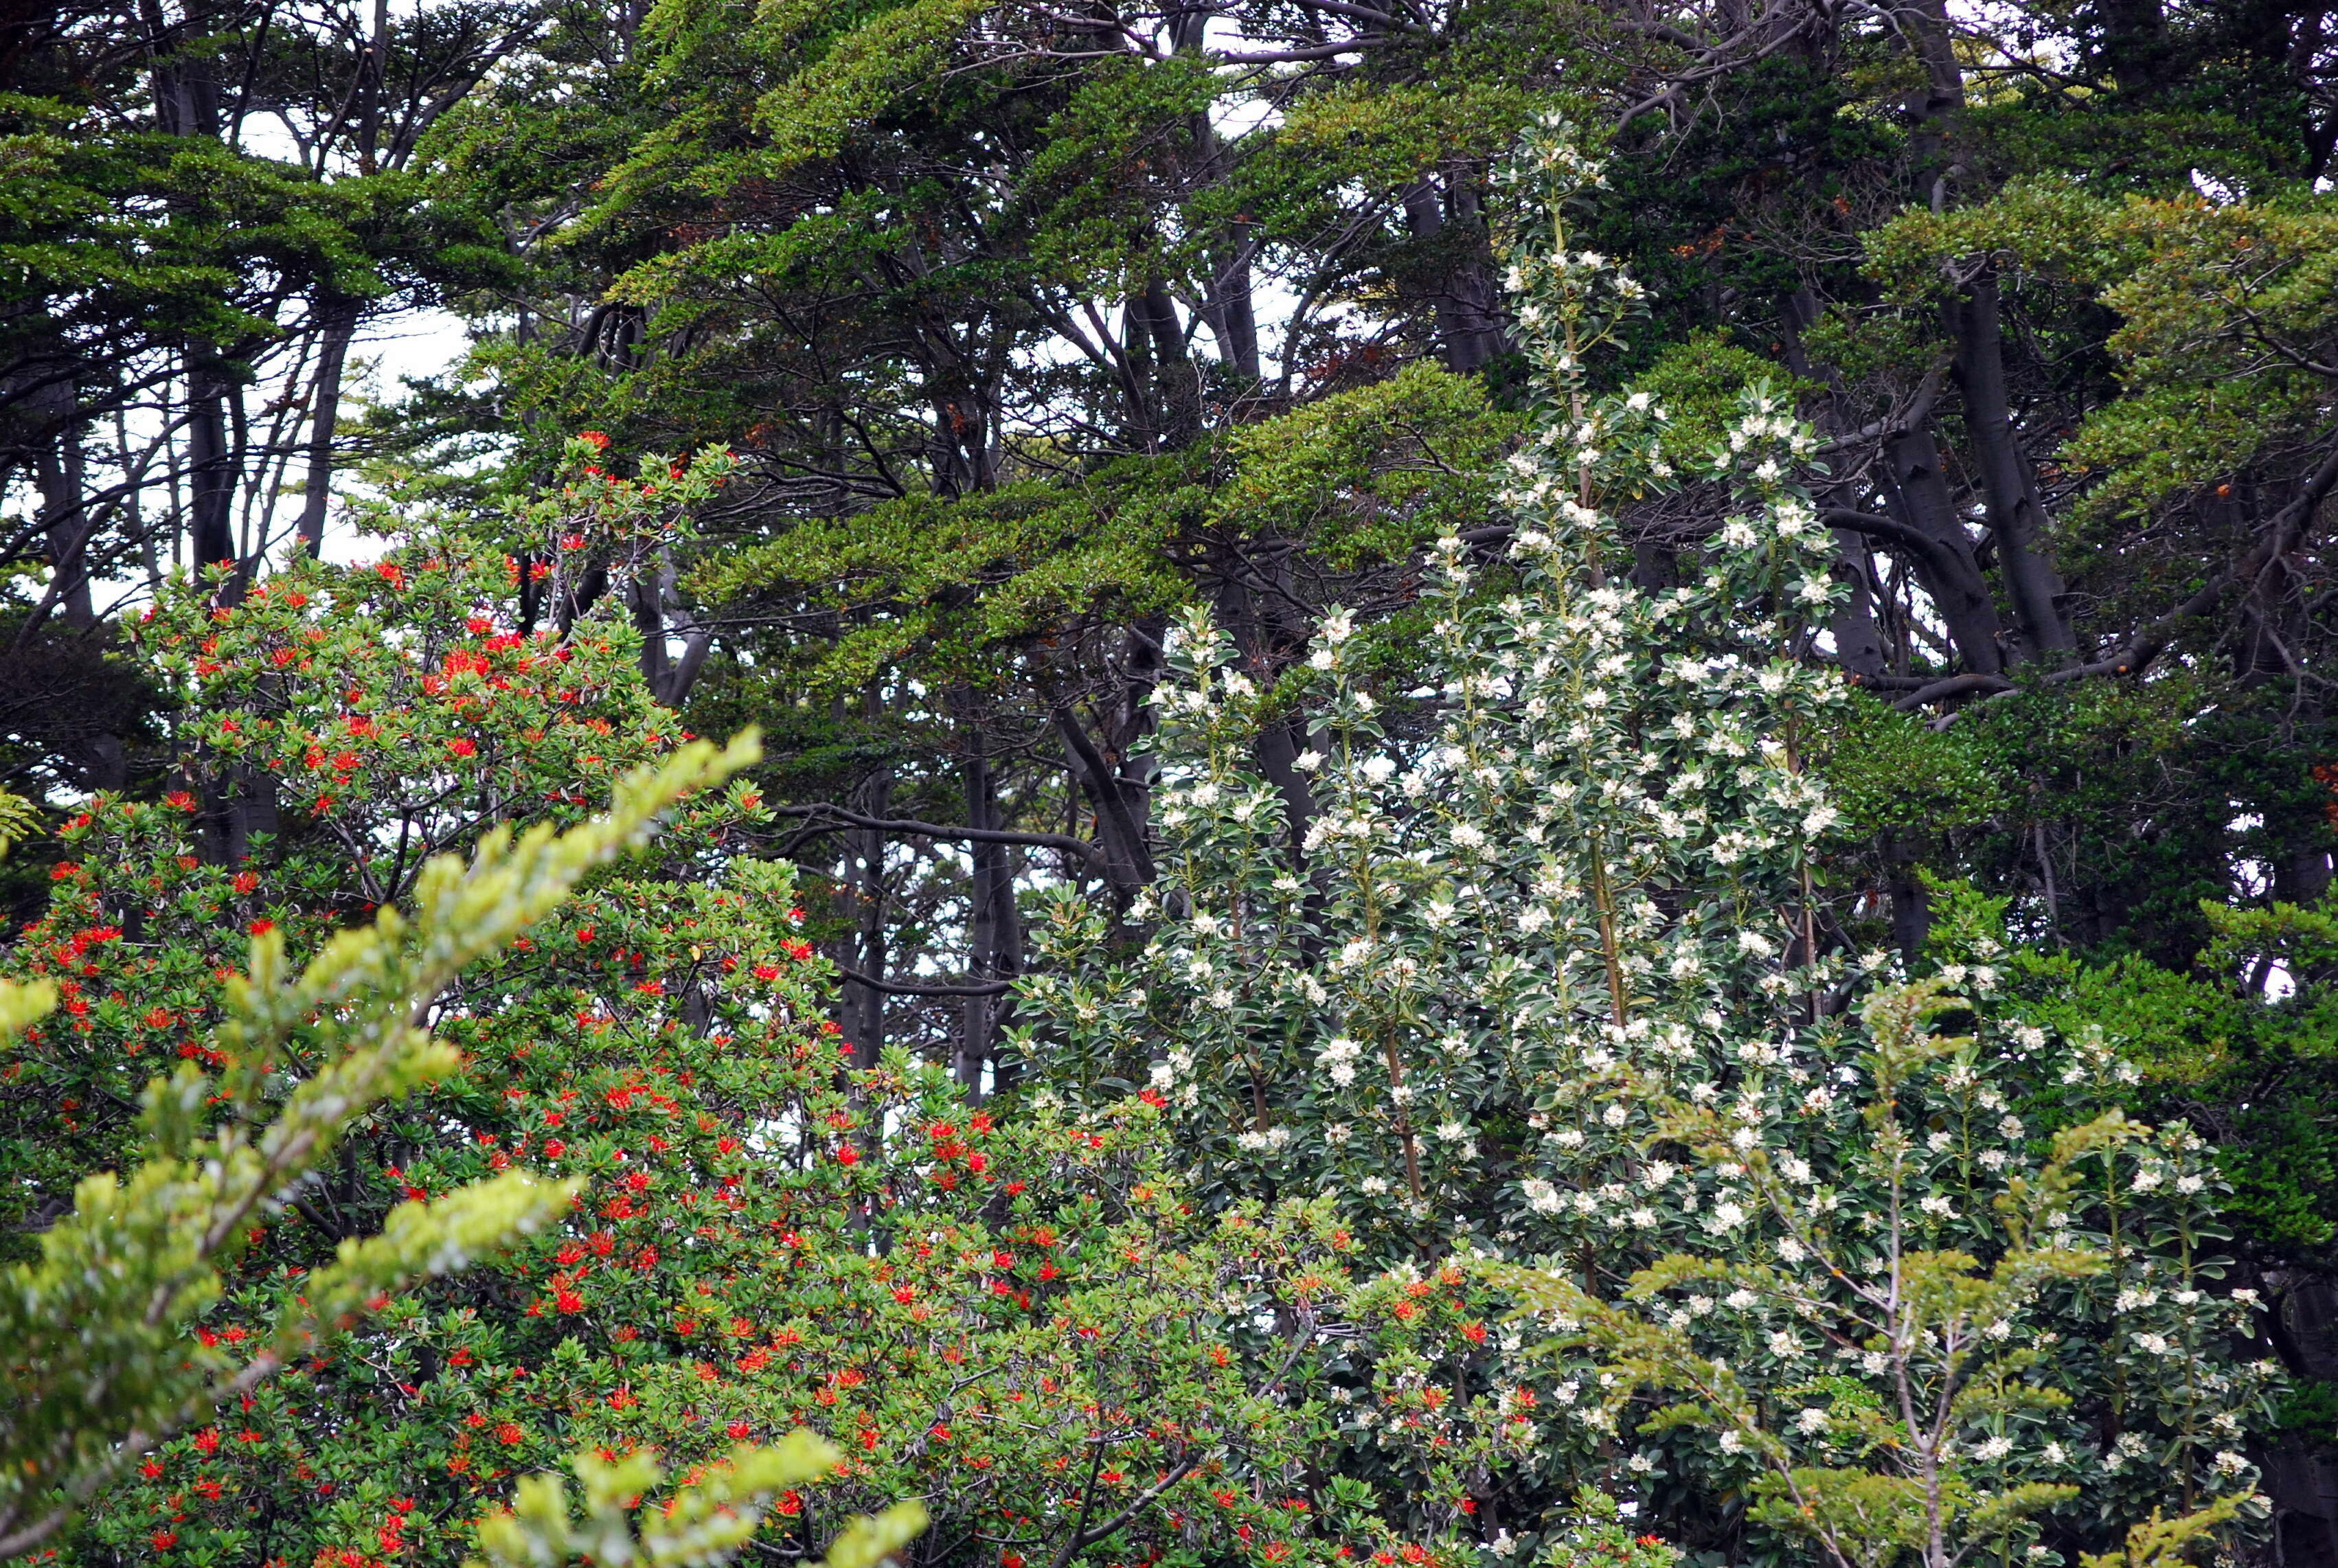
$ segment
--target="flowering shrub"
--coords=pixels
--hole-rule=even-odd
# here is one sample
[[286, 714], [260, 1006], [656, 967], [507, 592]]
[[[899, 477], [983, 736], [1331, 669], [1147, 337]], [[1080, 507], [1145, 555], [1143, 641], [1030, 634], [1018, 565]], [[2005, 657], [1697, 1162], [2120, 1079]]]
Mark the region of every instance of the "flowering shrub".
[[[1803, 660], [1835, 599], [1829, 539], [1798, 479], [1816, 443], [1782, 398], [1757, 387], [1709, 444], [1675, 436], [1661, 402], [1638, 390], [1595, 396], [1587, 365], [1642, 309], [1641, 291], [1606, 259], [1568, 248], [1566, 206], [1599, 172], [1557, 131], [1529, 147], [1518, 177], [1548, 201], [1554, 228], [1517, 257], [1521, 338], [1539, 377], [1537, 431], [1512, 460], [1507, 548], [1496, 558], [1448, 536], [1429, 562], [1416, 659], [1396, 661], [1382, 632], [1328, 615], [1304, 668], [1272, 687], [1241, 669], [1204, 614], [1183, 623], [1158, 695], [1163, 877], [1136, 911], [1157, 921], [1141, 953], [1115, 955], [1104, 913], [1063, 897], [1042, 929], [1051, 972], [1030, 981], [1026, 1051], [1047, 1100], [1096, 1105], [1138, 1083], [1218, 1194], [1337, 1191], [1368, 1249], [1401, 1282], [1427, 1259], [1475, 1253], [1538, 1259], [1599, 1299], [1675, 1254], [1792, 1272], [1819, 1254], [1771, 1222], [1741, 1161], [1692, 1159], [1680, 1118], [1694, 1114], [1811, 1152], [1861, 1142], [1862, 1039], [1844, 1020], [1892, 962], [1831, 948], [1816, 853], [1840, 816], [1806, 761], [1845, 699], [1837, 676]], [[2207, 1296], [2219, 1268], [2197, 1149], [2179, 1129], [2107, 1141], [2078, 1163], [2100, 1191], [2060, 1211], [2104, 1232], [2105, 1271], [2038, 1287], [2037, 1330], [2063, 1338], [2031, 1371], [2043, 1402], [2078, 1412], [2097, 1436], [1995, 1459], [2051, 1473], [2058, 1543], [2106, 1542], [2157, 1505], [2181, 1510], [2253, 1479], [2236, 1445], [2262, 1380], [2226, 1361], [2219, 1331], [2247, 1314]], [[1631, 1474], [1665, 1530], [1735, 1551], [1744, 1518], [1715, 1505], [1760, 1474], [1754, 1453], [1676, 1422], [1643, 1426], [1627, 1455], [1620, 1390], [1578, 1362], [1555, 1373], [1518, 1363], [1514, 1331], [1456, 1367], [1439, 1462], [1523, 1524], [1512, 1541], [1541, 1547], [1581, 1478]], [[1912, 1223], [1954, 1230], [2035, 1157], [2009, 1099], [2049, 1091], [2078, 1123], [2115, 1063], [2061, 1054], [2017, 1023], [1984, 1033], [2018, 1054], [1962, 1068], [1968, 1106], [1996, 1101], [1988, 1148], [1960, 1130], [1898, 1189]], [[1682, 484], [1712, 505], [1717, 521], [1684, 557], [1681, 585], [1643, 588], [1626, 581], [1606, 504]], [[1284, 795], [1252, 769], [1253, 735], [1295, 692], [1311, 712], [1313, 824], [1293, 853]], [[1816, 1329], [1771, 1324], [1794, 1346], [1737, 1361], [1750, 1402], [1832, 1408], [1805, 1381], [1857, 1377], [1816, 1357]], [[1833, 1193], [1867, 1263], [1885, 1200], [1872, 1173]], [[1392, 1490], [1400, 1483], [1369, 1421], [1353, 1424], [1341, 1468]], [[1956, 975], [1983, 1004], [1997, 975], [1979, 963]], [[1791, 1521], [1772, 1510], [1753, 1517], [1773, 1538]]]
[[[1636, 1271], [1618, 1298], [1584, 1289], [1566, 1268], [1499, 1270], [1524, 1299], [1551, 1315], [1586, 1398], [1585, 1424], [1642, 1443], [1626, 1468], [1654, 1478], [1672, 1465], [1704, 1488], [1744, 1488], [1757, 1500], [1752, 1515], [1785, 1536], [1809, 1538], [1838, 1568], [1881, 1568], [1906, 1553], [1936, 1568], [1972, 1556], [2060, 1560], [2041, 1540], [2041, 1514], [2078, 1502], [2101, 1521], [2123, 1525], [2172, 1506], [2217, 1524], [2251, 1505], [2254, 1469], [2239, 1447], [2246, 1418], [2263, 1416], [2272, 1366], [2233, 1367], [2221, 1347], [2253, 1329], [2254, 1292], [2215, 1293], [2214, 1175], [2189, 1130], [2142, 1128], [2114, 1110], [2066, 1127], [2041, 1151], [2007, 1108], [1999, 1064], [2042, 1044], [2023, 1026], [1944, 1036], [1930, 1025], [1972, 1005], [1936, 980], [1878, 990], [1824, 1059], [1857, 1063], [1822, 1109], [1786, 1073], [1746, 1072], [1727, 1099], [1693, 1100], [1626, 1066], [1610, 1074], [1616, 1092], [1646, 1096], [1664, 1143], [1685, 1149], [1715, 1179], [1711, 1207], [1734, 1209], [1727, 1254], [1676, 1250]], [[2099, 1053], [2078, 1053], [2067, 1072], [2074, 1085], [2118, 1065]], [[1663, 1189], [1682, 1174], [1657, 1163], [1640, 1184]]]
[[[332, 1159], [351, 1124], [456, 1068], [455, 1052], [410, 1023], [468, 961], [502, 945], [556, 905], [578, 877], [643, 837], [655, 813], [683, 790], [719, 779], [753, 755], [752, 741], [722, 757], [702, 744], [625, 781], [609, 815], [564, 835], [489, 836], [468, 866], [443, 856], [423, 870], [411, 926], [394, 910], [333, 940], [296, 976], [277, 934], [254, 937], [247, 974], [228, 977], [222, 1024], [203, 1053], [147, 1085], [127, 1178], [99, 1171], [76, 1185], [72, 1210], [40, 1237], [40, 1259], [6, 1269], [0, 1311], [9, 1393], [0, 1444], [0, 1559], [41, 1548], [143, 1452], [204, 1421], [216, 1404], [250, 1395], [292, 1359], [323, 1354], [362, 1317], [385, 1308], [394, 1289], [458, 1269], [545, 1229], [569, 1207], [575, 1187], [513, 1171], [391, 1208], [377, 1232], [345, 1237], [333, 1254], [231, 1338], [189, 1328], [218, 1299], [226, 1273], [263, 1233], [259, 1223]], [[51, 1009], [58, 985], [0, 982], [0, 1045]], [[148, 1539], [158, 1550], [177, 1539], [165, 1529]]]
[[[898, 1055], [858, 1072], [840, 1048], [786, 867], [748, 854], [765, 812], [753, 789], [737, 783], [682, 800], [644, 861], [592, 880], [557, 914], [464, 967], [430, 1014], [455, 1070], [351, 1133], [337, 1164], [252, 1220], [238, 1267], [190, 1330], [200, 1351], [236, 1354], [309, 1289], [339, 1245], [399, 1204], [523, 1170], [575, 1185], [577, 1207], [506, 1261], [388, 1299], [341, 1344], [319, 1347], [144, 1455], [64, 1551], [93, 1557], [368, 1568], [458, 1562], [515, 1483], [582, 1448], [604, 1466], [651, 1452], [684, 1475], [752, 1444], [808, 1428], [846, 1455], [833, 1477], [771, 1497], [761, 1540], [817, 1556], [851, 1516], [914, 1499], [933, 1519], [909, 1555], [1002, 1568], [1125, 1561], [1456, 1561], [1434, 1524], [1469, 1502], [1457, 1484], [1423, 1510], [1321, 1468], [1345, 1410], [1328, 1396], [1330, 1373], [1482, 1338], [1481, 1285], [1452, 1273], [1359, 1342], [1318, 1333], [1349, 1297], [1354, 1240], [1325, 1204], [1211, 1204], [1168, 1174], [1158, 1111], [1139, 1102], [1002, 1122], [964, 1104], [945, 1073]], [[182, 691], [192, 789], [159, 804], [98, 799], [64, 830], [74, 857], [15, 960], [57, 983], [64, 1010], [18, 1058], [12, 1192], [31, 1195], [123, 1146], [117, 1110], [157, 1062], [211, 1064], [223, 981], [259, 943], [301, 951], [409, 887], [421, 851], [473, 840], [496, 819], [561, 821], [583, 813], [612, 777], [681, 743], [672, 716], [648, 703], [621, 605], [522, 634], [520, 572], [467, 537], [425, 529], [362, 568], [294, 562], [225, 611], [188, 591], [157, 611], [144, 642]], [[1392, 1425], [1424, 1450], [1436, 1432], [1418, 1417]]]

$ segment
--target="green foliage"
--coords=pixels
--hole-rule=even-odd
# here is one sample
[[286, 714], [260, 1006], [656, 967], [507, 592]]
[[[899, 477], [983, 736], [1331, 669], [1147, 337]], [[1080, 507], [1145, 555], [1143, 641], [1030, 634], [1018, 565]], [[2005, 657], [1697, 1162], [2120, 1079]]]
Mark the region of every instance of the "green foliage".
[[1995, 757], [1973, 741], [1971, 726], [1939, 730], [1916, 715], [1897, 711], [1868, 692], [1853, 692], [1814, 749], [1817, 764], [1849, 822], [1863, 832], [1937, 833], [1978, 826], [2004, 809], [2007, 785]]
[[[2190, 1119], [2212, 1132], [2231, 1192], [2223, 1205], [2245, 1254], [2262, 1266], [2280, 1258], [2326, 1259], [2338, 1231], [2338, 1138], [2322, 1110], [2337, 1086], [2327, 914], [2278, 903], [2258, 910], [2209, 905], [2201, 912], [2213, 937], [2198, 968], [2176, 971], [2133, 954], [2107, 958], [2009, 948], [2006, 900], [1960, 882], [1936, 885], [1939, 916], [1927, 955], [1934, 965], [1960, 973], [1972, 961], [2003, 965], [2007, 983], [2033, 1016], [2071, 1038], [2101, 1038], [2130, 1063], [2130, 1084], [2120, 1100], [2141, 1116]], [[2265, 986], [2276, 962], [2289, 983], [2285, 995], [2268, 996]]]
[[[730, 1562], [744, 1548], [766, 1515], [782, 1499], [836, 1468], [844, 1455], [836, 1447], [800, 1430], [777, 1446], [738, 1447], [726, 1458], [698, 1468], [672, 1498], [661, 1504], [643, 1500], [663, 1478], [663, 1471], [646, 1452], [614, 1462], [581, 1453], [571, 1462], [584, 1487], [584, 1518], [572, 1518], [560, 1478], [547, 1474], [521, 1481], [510, 1512], [490, 1515], [479, 1525], [480, 1543], [491, 1568], [557, 1568], [573, 1561], [619, 1568], [705, 1568]], [[830, 1546], [822, 1568], [876, 1568], [925, 1528], [924, 1508], [907, 1502], [849, 1527]]]
[[1326, 397], [1291, 414], [1250, 426], [1233, 437], [1231, 475], [1212, 495], [1209, 515], [1223, 527], [1301, 541], [1333, 572], [1351, 573], [1366, 564], [1409, 561], [1434, 538], [1474, 525], [1486, 514], [1498, 486], [1496, 465], [1517, 434], [1517, 421], [1490, 408], [1482, 384], [1419, 363], [1370, 387]]
[[1989, 201], [1944, 214], [1908, 213], [1872, 235], [1869, 269], [1888, 286], [1913, 298], [1946, 291], [1962, 258], [1994, 251], [2045, 288], [2069, 289], [2117, 318], [2102, 347], [2121, 379], [2121, 395], [2092, 410], [2062, 448], [2061, 459], [2091, 480], [2088, 506], [2093, 514], [2142, 515], [2249, 470], [2271, 452], [2315, 433], [2327, 419], [2328, 377], [2310, 368], [2338, 329], [2332, 281], [2338, 273], [2338, 216], [2323, 198], [2218, 204], [2196, 196], [2107, 198], [2070, 181], [2016, 182]]
[[38, 829], [41, 819], [37, 808], [29, 800], [5, 791], [0, 791], [0, 858], [5, 858], [9, 849], [30, 837]]

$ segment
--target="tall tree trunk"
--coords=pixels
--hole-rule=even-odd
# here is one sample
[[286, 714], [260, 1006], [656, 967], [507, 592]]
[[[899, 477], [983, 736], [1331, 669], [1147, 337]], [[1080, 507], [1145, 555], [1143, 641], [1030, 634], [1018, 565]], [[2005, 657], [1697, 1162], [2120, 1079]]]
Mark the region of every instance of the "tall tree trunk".
[[313, 381], [302, 511], [297, 525], [297, 536], [310, 557], [319, 555], [328, 514], [334, 463], [334, 443], [346, 359], [358, 321], [357, 302], [334, 299], [329, 301], [319, 336], [319, 360]]
[[1985, 272], [1948, 312], [1957, 348], [1953, 368], [1965, 405], [1966, 422], [1980, 473], [1986, 511], [2026, 654], [2074, 652], [2077, 643], [2062, 603], [2066, 592], [2043, 543], [2048, 519], [2033, 470], [2013, 432], [2005, 370], [1999, 284], [1993, 273]]
[[1189, 446], [1198, 437], [1202, 427], [1201, 388], [1198, 372], [1186, 344], [1184, 328], [1166, 285], [1157, 279], [1148, 282], [1139, 299], [1153, 349], [1158, 414], [1154, 424], [1162, 446], [1174, 451]]
[[55, 588], [54, 602], [69, 629], [85, 632], [97, 625], [86, 551], [94, 529], [94, 516], [86, 505], [83, 432], [76, 389], [71, 381], [60, 379], [30, 399], [44, 433], [35, 466], [44, 543]]
[[1957, 511], [1930, 421], [1913, 422], [1886, 436], [1885, 450], [1895, 510], [1921, 543], [1907, 554], [1969, 671], [1994, 675], [2005, 668], [1999, 613], [1968, 534]]
[[1402, 197], [1409, 230], [1428, 253], [1427, 285], [1437, 323], [1441, 358], [1447, 369], [1458, 375], [1475, 374], [1499, 354], [1504, 339], [1497, 288], [1475, 193], [1466, 184], [1455, 183], [1449, 195], [1433, 175], [1414, 183]]
[[[883, 829], [855, 829], [846, 834], [845, 883], [853, 930], [845, 941], [847, 965], [881, 983], [885, 978], [889, 958], [888, 941], [886, 867], [889, 840]], [[881, 990], [847, 976], [839, 989], [840, 1026], [859, 1067], [874, 1066], [885, 1044], [887, 998]], [[855, 808], [866, 816], [883, 817], [889, 809], [891, 792], [890, 774], [881, 772], [866, 780]]]
[[[969, 846], [970, 867], [968, 934], [969, 977], [977, 982], [1010, 978], [1021, 973], [1024, 944], [1019, 910], [1016, 901], [1013, 849], [1007, 844], [976, 841]], [[964, 999], [963, 1020], [953, 1072], [970, 1097], [979, 1097], [985, 1087], [986, 1070], [995, 1059], [997, 1040], [1012, 1013], [1012, 993], [997, 995], [969, 995]], [[970, 717], [964, 726], [968, 747], [964, 771], [967, 824], [987, 832], [1002, 826], [987, 734], [980, 717]]]
[[185, 357], [188, 405], [188, 475], [191, 495], [190, 541], [194, 563], [200, 568], [239, 564], [232, 524], [232, 501], [236, 477], [230, 441], [226, 404], [229, 387], [215, 351], [206, 345], [192, 345]]

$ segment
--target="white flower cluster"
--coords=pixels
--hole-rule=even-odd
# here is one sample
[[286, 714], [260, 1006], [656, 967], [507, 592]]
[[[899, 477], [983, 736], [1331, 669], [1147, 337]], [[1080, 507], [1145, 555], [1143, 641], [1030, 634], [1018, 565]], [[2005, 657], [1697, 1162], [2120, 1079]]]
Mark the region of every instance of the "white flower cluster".
[[[1658, 398], [1590, 395], [1586, 361], [1620, 340], [1637, 298], [1612, 260], [1567, 243], [1563, 227], [1513, 265], [1543, 417], [1506, 475], [1507, 561], [1444, 537], [1427, 561], [1419, 662], [1393, 692], [1377, 684], [1371, 628], [1333, 609], [1303, 657], [1311, 728], [1287, 792], [1258, 763], [1259, 694], [1206, 612], [1180, 622], [1156, 697], [1160, 884], [1128, 913], [1159, 924], [1139, 959], [1116, 971], [1099, 959], [1105, 918], [1066, 903], [1039, 934], [1082, 985], [1026, 990], [1052, 1058], [1087, 1063], [1099, 1099], [1149, 1073], [1164, 1118], [1232, 1197], [1341, 1193], [1359, 1239], [1390, 1260], [1476, 1247], [1597, 1266], [1610, 1279], [1672, 1252], [1716, 1252], [1793, 1286], [1685, 1296], [1666, 1309], [1734, 1367], [1809, 1385], [1812, 1359], [1833, 1352], [1830, 1378], [1881, 1380], [1887, 1359], [1828, 1290], [1874, 1272], [1894, 1234], [1979, 1250], [2000, 1200], [2037, 1177], [2038, 1152], [1991, 1073], [2055, 1049], [2031, 1024], [1985, 1024], [1908, 1114], [1877, 1132], [1862, 1118], [1873, 1085], [1840, 1006], [1892, 969], [1890, 955], [1819, 955], [1811, 867], [1842, 817], [1805, 757], [1845, 696], [1834, 675], [1793, 659], [1833, 605], [1830, 538], [1797, 477], [1814, 444], [1783, 397], [1755, 389], [1711, 453], [1673, 452]], [[2245, 1398], [2250, 1378], [2216, 1369], [2211, 1338], [2234, 1309], [2169, 1282], [2149, 1305], [2114, 1306], [2145, 1260], [2139, 1252], [2114, 1265], [2096, 1337], [2162, 1405], [2137, 1419], [2231, 1442], [2177, 1413], [2176, 1370], [2196, 1370], [2194, 1398]], [[1680, 471], [1725, 495], [1692, 583], [1651, 593], [1629, 583], [1607, 496], [1663, 486]], [[2124, 1201], [2199, 1205], [2214, 1179], [2176, 1134], [2117, 1155]], [[1726, 1160], [1687, 1165], [1647, 1158], [1660, 1099], [1713, 1117]], [[2053, 1336], [2035, 1300], [1972, 1328], [1987, 1345], [2035, 1351]], [[1856, 1421], [1842, 1401], [1789, 1408], [1790, 1428], [1814, 1446], [1843, 1439]], [[1976, 1461], [2009, 1463], [2040, 1451], [2029, 1434], [1974, 1428], [1956, 1437]], [[2073, 1093], [2115, 1085], [2133, 1069], [2097, 1044], [2070, 1055]], [[2040, 1215], [2059, 1245], [2099, 1248], [2095, 1211], [2075, 1198]], [[1546, 192], [1596, 181], [1589, 161], [1549, 149], [1528, 161]], [[1999, 978], [1984, 953], [1943, 977], [1985, 1006]], [[1906, 1182], [1879, 1187], [1874, 1161], [1890, 1159]], [[1596, 1396], [1581, 1406], [1613, 1428], [1616, 1408]]]

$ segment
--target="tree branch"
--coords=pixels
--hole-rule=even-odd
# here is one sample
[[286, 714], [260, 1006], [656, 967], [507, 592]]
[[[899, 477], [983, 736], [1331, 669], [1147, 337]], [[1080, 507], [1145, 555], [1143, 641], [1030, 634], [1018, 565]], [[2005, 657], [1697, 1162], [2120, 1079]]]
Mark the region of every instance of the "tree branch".
[[1068, 835], [975, 828], [968, 826], [938, 824], [917, 819], [871, 818], [830, 802], [812, 805], [775, 808], [775, 815], [802, 818], [831, 818], [844, 826], [908, 836], [970, 842], [992, 842], [1065, 850], [1080, 856], [1102, 875], [1105, 863], [1102, 849], [1092, 842]]

